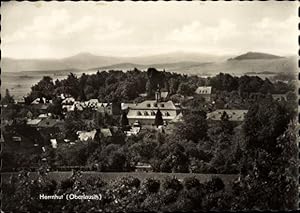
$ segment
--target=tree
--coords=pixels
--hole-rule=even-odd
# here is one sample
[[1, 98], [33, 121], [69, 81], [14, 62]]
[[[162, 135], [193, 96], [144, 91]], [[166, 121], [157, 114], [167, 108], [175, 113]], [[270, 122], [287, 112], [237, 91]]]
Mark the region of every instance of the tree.
[[225, 112], [227, 111], [224, 111], [221, 116], [221, 127], [223, 131], [224, 132], [230, 134], [234, 133], [233, 132], [233, 127], [231, 122], [229, 121], [229, 117], [227, 113]]
[[156, 193], [158, 192], [160, 187], [160, 183], [159, 180], [158, 180], [151, 178], [147, 178], [143, 185], [146, 189], [148, 192], [152, 193]]
[[297, 179], [297, 150], [295, 125], [292, 121], [288, 126], [291, 118], [285, 107], [274, 101], [264, 101], [266, 102], [256, 103], [249, 111], [249, 115], [247, 115], [243, 129], [246, 137], [246, 148], [244, 152], [243, 160], [242, 178], [236, 182], [234, 189], [235, 205], [237, 209], [251, 209], [256, 208], [262, 210], [266, 209], [277, 210], [289, 210], [297, 208], [296, 194], [298, 193], [296, 185]]
[[246, 143], [248, 147], [246, 148], [262, 148], [273, 152], [275, 149], [274, 143], [276, 142], [276, 138], [280, 135], [285, 131], [290, 120], [291, 116], [289, 112], [286, 107], [275, 101], [264, 99], [263, 100], [254, 104], [249, 110], [245, 118], [245, 121], [243, 126], [243, 130], [245, 134], [246, 138]]
[[206, 113], [203, 111], [193, 111], [195, 112], [190, 112], [183, 116], [183, 122], [178, 123], [175, 131], [177, 135], [181, 138], [182, 138], [193, 141], [193, 142], [197, 142], [202, 139], [204, 139], [207, 137], [208, 123], [207, 125]]
[[120, 120], [122, 128], [124, 128], [128, 127], [129, 123], [126, 112], [123, 112], [121, 118], [121, 122]]
[[71, 95], [72, 96], [76, 99], [78, 99], [79, 95], [81, 91], [79, 90], [78, 89], [79, 85], [79, 81], [76, 75], [72, 73], [70, 73], [67, 78], [67, 79], [63, 81], [63, 83], [66, 89], [66, 93]]
[[44, 98], [49, 99], [53, 96], [54, 92], [54, 84], [52, 78], [48, 76], [44, 76], [42, 80], [39, 81], [36, 85], [32, 86], [31, 91], [32, 89], [30, 96], [33, 96], [33, 99], [37, 98], [46, 97]]
[[160, 110], [159, 108], [156, 113], [154, 125], [155, 124], [157, 127], [164, 124], [161, 111]]
[[193, 94], [194, 92], [194, 88], [191, 87], [189, 83], [180, 83], [179, 88], [178, 86], [178, 90], [177, 92], [182, 95], [188, 96]]
[[62, 110], [62, 100], [57, 98], [56, 97], [53, 101], [53, 103], [49, 106], [48, 111], [49, 109], [49, 112], [53, 114], [61, 117], [63, 115]]
[[14, 99], [12, 95], [11, 97], [9, 90], [7, 88], [5, 91], [5, 95], [1, 100], [1, 104], [7, 104], [5, 105], [9, 104], [14, 103]]

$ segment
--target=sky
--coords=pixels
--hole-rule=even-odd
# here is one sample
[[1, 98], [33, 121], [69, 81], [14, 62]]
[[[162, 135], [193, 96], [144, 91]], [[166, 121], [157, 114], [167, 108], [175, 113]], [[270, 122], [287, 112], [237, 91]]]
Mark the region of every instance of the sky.
[[298, 2], [279, 2], [275, 1], [259, 2], [203, 2], [195, 1], [193, 2], [11, 2], [1, 3], [1, 43], [2, 57], [24, 58], [59, 58], [71, 56], [83, 52], [88, 52], [95, 55], [116, 56], [140, 56], [160, 54], [177, 51], [184, 52], [195, 52], [219, 55], [230, 54], [240, 54], [250, 51], [264, 52], [281, 55], [297, 54], [298, 49], [297, 38], [298, 17], [297, 12]]

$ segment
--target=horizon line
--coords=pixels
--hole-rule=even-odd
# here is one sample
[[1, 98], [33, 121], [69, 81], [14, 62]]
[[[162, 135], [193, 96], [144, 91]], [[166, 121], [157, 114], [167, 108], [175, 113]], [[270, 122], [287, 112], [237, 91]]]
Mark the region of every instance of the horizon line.
[[194, 51], [176, 50], [178, 51], [173, 51], [157, 53], [153, 54], [153, 53], [146, 55], [138, 55], [130, 56], [114, 55], [106, 54], [100, 55], [86, 51], [82, 51], [68, 56], [56, 57], [41, 57], [29, 58], [9, 56], [4, 56], [2, 51], [2, 59], [5, 58], [16, 60], [61, 60], [73, 57], [80, 55], [84, 55], [84, 54], [98, 57], [102, 57], [123, 58], [132, 58], [147, 57], [151, 57], [155, 56], [172, 54], [176, 53], [187, 54], [202, 54], [219, 57], [226, 56], [228, 57], [233, 56], [237, 56], [248, 53], [252, 52], [253, 53], [262, 53], [275, 55], [283, 57], [287, 57], [296, 56], [299, 54], [295, 53], [285, 53], [279, 54], [275, 53], [271, 53], [268, 51], [258, 51], [248, 50], [241, 52], [243, 51], [236, 51], [236, 53], [232, 53], [214, 54], [210, 52], [198, 52]]

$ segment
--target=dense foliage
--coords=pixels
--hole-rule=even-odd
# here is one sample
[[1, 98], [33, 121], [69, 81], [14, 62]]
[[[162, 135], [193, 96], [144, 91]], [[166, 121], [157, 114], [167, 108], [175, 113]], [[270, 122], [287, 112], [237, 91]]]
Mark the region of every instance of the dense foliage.
[[[25, 118], [36, 117], [39, 113], [29, 105], [13, 104], [13, 98], [8, 91], [2, 101], [7, 107], [3, 109], [3, 119], [14, 122], [2, 131], [6, 138], [21, 136], [25, 139], [19, 146], [8, 140], [6, 147], [1, 154], [1, 158], [8, 163], [5, 168], [26, 167], [38, 167], [54, 169], [64, 166], [79, 166], [91, 170], [103, 172], [132, 172], [138, 163], [149, 163], [154, 172], [161, 172], [238, 174], [242, 176], [232, 185], [232, 191], [225, 191], [223, 183], [218, 178], [204, 184], [193, 178], [184, 180], [184, 185], [179, 180], [171, 178], [161, 182], [155, 179], [149, 179], [143, 182], [134, 178], [120, 180], [108, 185], [99, 180], [78, 180], [77, 176], [59, 184], [41, 177], [40, 182], [32, 182], [23, 175], [15, 184], [5, 185], [6, 192], [16, 190], [21, 192], [8, 197], [16, 202], [23, 201], [21, 207], [9, 206], [12, 202], [7, 202], [7, 209], [26, 211], [31, 208], [38, 210], [43, 209], [73, 211], [103, 210], [110, 211], [169, 211], [232, 210], [269, 209], [278, 210], [295, 209], [297, 193], [297, 154], [295, 118], [297, 109], [295, 85], [278, 81], [272, 82], [268, 79], [264, 80], [256, 76], [245, 76], [237, 77], [221, 73], [217, 76], [205, 79], [195, 76], [189, 76], [159, 71], [150, 67], [147, 72], [136, 70], [126, 72], [116, 71], [104, 72], [78, 77], [71, 73], [66, 79], [54, 81], [49, 77], [45, 77], [33, 87], [25, 102], [29, 103], [37, 97], [51, 98], [54, 102], [48, 107], [54, 119], [63, 119], [62, 131], [56, 131], [59, 145], [55, 150], [49, 145], [50, 133], [43, 130], [38, 131], [25, 123]], [[159, 88], [170, 93], [167, 99], [182, 104], [182, 120], [166, 129], [167, 134], [154, 128], [128, 137], [122, 132], [129, 129], [129, 122], [125, 112], [118, 116], [97, 113], [89, 109], [65, 113], [61, 111], [61, 100], [57, 97], [62, 93], [72, 95], [75, 99], [83, 101], [98, 97], [100, 102], [139, 102], [145, 97], [139, 97], [139, 93], [146, 93], [149, 98], [154, 98], [154, 93]], [[81, 202], [81, 206], [71, 202], [59, 201], [57, 206], [49, 201], [40, 203], [30, 200], [30, 196], [36, 196], [39, 191], [62, 193], [75, 191], [104, 193], [104, 199], [100, 202]], [[217, 109], [249, 109], [243, 123], [231, 122], [227, 113], [222, 113], [220, 121], [207, 121], [207, 113]], [[97, 128], [97, 136], [93, 139], [71, 145], [63, 142], [64, 137], [76, 141], [78, 130], [90, 131]], [[197, 86], [209, 85], [213, 87], [212, 102], [208, 102], [194, 92]], [[273, 100], [271, 94], [287, 93], [287, 100]], [[109, 128], [114, 134], [110, 137], [105, 137], [98, 132], [102, 128]], [[157, 113], [155, 120], [156, 127], [164, 124], [161, 113]], [[32, 146], [36, 143], [39, 145], [39, 149]], [[41, 153], [40, 146], [46, 147]]]
[[[37, 212], [41, 211], [45, 212], [92, 212], [96, 211], [113, 212], [158, 212], [162, 211], [173, 212], [209, 210], [229, 210], [232, 197], [229, 193], [225, 192], [224, 183], [220, 178], [214, 177], [208, 181], [201, 184], [196, 177], [190, 177], [182, 181], [175, 178], [168, 178], [161, 180], [148, 178], [142, 181], [140, 179], [130, 176], [116, 179], [108, 182], [104, 181], [100, 178], [74, 173], [72, 177], [59, 181], [54, 180], [45, 175], [34, 178], [29, 178], [26, 173], [22, 173], [17, 177], [11, 178], [8, 183], [3, 184], [3, 191], [7, 196], [3, 197], [2, 206], [6, 211], [21, 212]], [[101, 200], [66, 200], [66, 194], [85, 195], [101, 195]], [[48, 200], [43, 200], [39, 199], [40, 194], [63, 196], [64, 199]], [[14, 205], [17, 203], [21, 205]]]
[[42, 97], [53, 98], [62, 93], [71, 95], [76, 99], [84, 101], [94, 98], [97, 98], [104, 102], [120, 101], [119, 102], [139, 100], [139, 93], [147, 93], [148, 97], [154, 97], [155, 91], [159, 88], [163, 91], [168, 91], [171, 95], [182, 95], [189, 96], [194, 94], [195, 89], [199, 86], [210, 85], [216, 91], [224, 91], [228, 92], [237, 91], [243, 97], [249, 96], [252, 93], [285, 93], [292, 90], [291, 86], [280, 81], [273, 83], [268, 79], [264, 80], [256, 76], [248, 76], [234, 77], [228, 74], [221, 73], [216, 76], [208, 78], [203, 78], [196, 76], [190, 76], [166, 72], [160, 72], [153, 68], [149, 68], [146, 73], [137, 69], [125, 72], [119, 71], [99, 71], [95, 74], [87, 75], [83, 73], [79, 78], [71, 72], [66, 79], [53, 81], [50, 77], [45, 77], [37, 84], [32, 87], [32, 91], [26, 99], [28, 103], [38, 97]]

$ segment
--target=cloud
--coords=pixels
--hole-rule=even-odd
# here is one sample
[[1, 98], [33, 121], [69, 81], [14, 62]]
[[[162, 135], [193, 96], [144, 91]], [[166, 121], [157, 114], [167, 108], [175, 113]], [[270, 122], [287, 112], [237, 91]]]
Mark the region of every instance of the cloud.
[[297, 47], [297, 22], [296, 11], [280, 5], [271, 3], [272, 7], [264, 7], [260, 4], [234, 4], [230, 6], [218, 4], [210, 4], [200, 5], [196, 2], [183, 4], [168, 3], [168, 7], [163, 3], [148, 4], [120, 3], [109, 3], [97, 8], [94, 3], [71, 4], [66, 2], [64, 7], [57, 3], [52, 3], [44, 4], [38, 9], [30, 3], [26, 4], [15, 4], [3, 10], [1, 23], [3, 27], [1, 34], [3, 55], [11, 57], [25, 58], [30, 57], [54, 57], [69, 56], [82, 51], [88, 51], [95, 54], [110, 55], [125, 55], [130, 56], [170, 52], [176, 50], [213, 53], [240, 53], [251, 50], [277, 52], [293, 52]]
[[291, 51], [296, 51], [297, 47], [297, 37], [298, 31], [297, 18], [291, 16], [286, 19], [282, 20], [277, 20], [271, 19], [267, 17], [262, 18], [259, 22], [252, 24], [249, 28], [248, 34], [251, 39], [252, 44], [256, 46], [261, 45], [268, 47], [275, 47], [279, 49], [288, 49]]
[[36, 16], [33, 20], [31, 24], [24, 27], [15, 31], [12, 35], [7, 35], [3, 37], [3, 43], [18, 43], [27, 41], [37, 41], [41, 43], [44, 42], [50, 42], [62, 40], [66, 39], [70, 40], [75, 39], [95, 39], [99, 40], [108, 39], [114, 39], [125, 35], [129, 35], [133, 30], [132, 28], [125, 28], [122, 22], [111, 17], [104, 17], [100, 15], [94, 16], [87, 15], [83, 16], [71, 16], [67, 10], [63, 9], [53, 10], [50, 14], [46, 14], [42, 16]]
[[274, 51], [289, 50], [289, 52], [294, 51], [297, 47], [296, 43], [297, 33], [297, 19], [291, 15], [290, 17], [280, 20], [273, 19], [269, 17], [264, 17], [255, 22], [245, 24], [245, 22], [234, 22], [227, 19], [221, 19], [214, 25], [206, 25], [198, 21], [193, 21], [178, 28], [171, 30], [165, 37], [165, 41], [170, 43], [175, 42], [184, 46], [196, 49], [203, 49], [215, 51], [222, 50], [232, 50], [245, 51], [249, 50]]
[[237, 29], [235, 24], [225, 19], [221, 19], [217, 25], [215, 26], [206, 26], [198, 21], [194, 21], [179, 28], [172, 30], [170, 34], [167, 34], [166, 39], [167, 40], [179, 42], [196, 43], [204, 43], [202, 42], [210, 43], [214, 43], [214, 44], [221, 40], [229, 37], [236, 36], [238, 33]]

